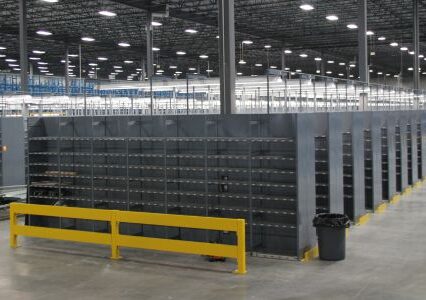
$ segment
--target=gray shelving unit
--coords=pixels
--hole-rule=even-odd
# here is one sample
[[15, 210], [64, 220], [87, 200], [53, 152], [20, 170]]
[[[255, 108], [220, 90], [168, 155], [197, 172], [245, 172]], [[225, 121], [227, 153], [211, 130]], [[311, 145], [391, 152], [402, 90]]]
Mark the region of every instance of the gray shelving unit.
[[[160, 116], [156, 117], [136, 116], [110, 117], [34, 118], [29, 120], [29, 181], [28, 202], [33, 203], [192, 215], [243, 218], [247, 221], [247, 248], [249, 252], [277, 255], [286, 255], [302, 257], [303, 253], [315, 245], [315, 236], [311, 223], [315, 210], [315, 183], [313, 178], [315, 157], [312, 118], [307, 114], [281, 115], [187, 116]], [[232, 243], [236, 237], [224, 232], [205, 232], [193, 230], [148, 226], [124, 225], [121, 231], [132, 235], [157, 236], [189, 240], [208, 240], [212, 242]], [[59, 220], [52, 218], [32, 218], [30, 222], [43, 226], [57, 226], [99, 231], [108, 231], [107, 224], [83, 221]]]

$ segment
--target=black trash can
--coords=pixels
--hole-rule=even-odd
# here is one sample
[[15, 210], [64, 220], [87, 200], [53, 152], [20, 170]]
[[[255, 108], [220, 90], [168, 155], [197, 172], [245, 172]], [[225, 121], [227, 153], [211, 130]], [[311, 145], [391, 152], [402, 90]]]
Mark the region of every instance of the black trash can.
[[318, 238], [319, 256], [321, 260], [330, 261], [339, 261], [345, 259], [346, 241], [346, 228], [349, 228], [350, 224], [350, 220], [346, 215], [340, 214], [335, 214], [325, 213], [323, 214], [319, 214], [313, 219], [313, 224], [316, 228]]

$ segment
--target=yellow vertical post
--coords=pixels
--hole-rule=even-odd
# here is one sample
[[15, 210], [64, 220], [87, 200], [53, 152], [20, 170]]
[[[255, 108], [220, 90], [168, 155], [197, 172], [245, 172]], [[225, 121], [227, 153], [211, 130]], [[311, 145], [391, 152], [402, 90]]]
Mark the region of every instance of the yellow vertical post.
[[16, 232], [15, 228], [17, 225], [17, 215], [15, 212], [13, 204], [11, 204], [10, 207], [10, 247], [12, 248], [16, 248], [17, 246], [17, 235], [14, 233]]
[[246, 242], [245, 233], [245, 220], [237, 220], [237, 260], [238, 268], [235, 272], [236, 274], [240, 274], [241, 275], [246, 274], [247, 270], [246, 269], [246, 251], [245, 246]]
[[120, 252], [118, 244], [119, 228], [119, 222], [117, 216], [117, 211], [112, 211], [111, 214], [111, 222], [110, 220], [111, 228], [111, 259], [117, 260], [121, 258], [120, 256]]

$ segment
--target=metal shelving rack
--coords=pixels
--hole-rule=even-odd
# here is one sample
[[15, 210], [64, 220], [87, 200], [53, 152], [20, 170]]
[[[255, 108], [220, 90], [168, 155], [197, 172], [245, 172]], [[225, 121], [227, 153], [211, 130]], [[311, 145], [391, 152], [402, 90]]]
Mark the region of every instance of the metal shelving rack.
[[328, 157], [328, 149], [327, 136], [315, 136], [315, 167], [316, 189], [316, 213], [325, 213], [330, 212], [329, 191], [329, 172], [328, 168], [329, 164]]
[[[243, 218], [247, 220], [247, 250], [255, 254], [302, 256], [305, 250], [315, 245], [315, 235], [311, 226], [312, 217], [315, 213], [314, 196], [315, 182], [307, 175], [314, 173], [314, 142], [311, 120], [307, 115], [268, 115], [213, 116], [171, 116], [147, 117], [141, 116], [34, 118], [29, 120], [29, 189], [28, 202], [34, 203], [192, 215]], [[212, 242], [232, 243], [235, 237], [225, 232], [205, 232], [193, 230], [124, 224], [121, 230], [127, 234], [193, 240], [208, 240]], [[50, 218], [34, 218], [29, 221], [42, 226], [56, 226], [98, 231], [108, 231], [107, 224], [77, 220], [57, 220]], [[303, 160], [296, 159], [302, 155]]]

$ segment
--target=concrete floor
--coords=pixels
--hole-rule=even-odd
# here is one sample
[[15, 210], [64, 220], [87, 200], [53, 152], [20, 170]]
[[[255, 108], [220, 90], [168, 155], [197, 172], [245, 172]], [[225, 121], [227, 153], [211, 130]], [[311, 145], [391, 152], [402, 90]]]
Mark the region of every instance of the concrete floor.
[[369, 223], [351, 230], [347, 247], [347, 257], [345, 261], [333, 263], [316, 260], [308, 263], [257, 258], [248, 258], [248, 275], [239, 277], [228, 272], [235, 267], [231, 261], [224, 263], [209, 263], [197, 256], [174, 255], [133, 250], [122, 251], [125, 261], [109, 261], [109, 248], [63, 242], [20, 238], [22, 247], [14, 250], [8, 248], [8, 222], [0, 222], [0, 299], [44, 299], [140, 299], [182, 299], [186, 300], [231, 299], [313, 299], [317, 300], [346, 299], [403, 300], [426, 299], [426, 189], [426, 185], [414, 191], [411, 196], [403, 197], [401, 202], [388, 208], [383, 214], [375, 215]]

